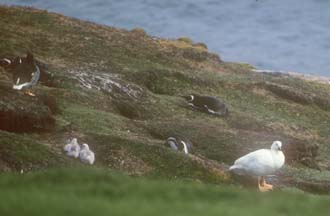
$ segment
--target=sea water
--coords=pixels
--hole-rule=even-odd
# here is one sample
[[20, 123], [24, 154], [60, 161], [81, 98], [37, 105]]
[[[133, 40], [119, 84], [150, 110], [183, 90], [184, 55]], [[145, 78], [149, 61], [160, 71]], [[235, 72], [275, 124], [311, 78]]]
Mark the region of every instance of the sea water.
[[194, 42], [205, 42], [210, 50], [219, 54], [224, 61], [247, 62], [260, 69], [266, 69], [286, 71], [294, 71], [302, 73], [326, 76], [330, 76], [330, 64], [328, 60], [330, 56], [330, 0], [179, 0], [66, 0], [0, 0], [0, 4], [31, 6], [102, 24], [128, 29], [139, 27], [145, 29], [148, 34], [161, 37], [174, 38], [185, 36], [191, 38]]

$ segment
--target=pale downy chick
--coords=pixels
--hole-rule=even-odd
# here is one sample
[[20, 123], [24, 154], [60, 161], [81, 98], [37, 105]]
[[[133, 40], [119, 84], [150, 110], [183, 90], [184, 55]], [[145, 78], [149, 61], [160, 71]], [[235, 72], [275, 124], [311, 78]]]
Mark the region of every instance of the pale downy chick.
[[88, 144], [84, 143], [81, 148], [79, 155], [81, 161], [85, 163], [88, 163], [92, 165], [93, 164], [95, 160], [95, 156], [94, 152], [92, 152], [89, 148]]
[[71, 157], [78, 158], [79, 157], [80, 147], [79, 143], [77, 142], [77, 138], [73, 138], [69, 143], [64, 146], [64, 150], [69, 157]]

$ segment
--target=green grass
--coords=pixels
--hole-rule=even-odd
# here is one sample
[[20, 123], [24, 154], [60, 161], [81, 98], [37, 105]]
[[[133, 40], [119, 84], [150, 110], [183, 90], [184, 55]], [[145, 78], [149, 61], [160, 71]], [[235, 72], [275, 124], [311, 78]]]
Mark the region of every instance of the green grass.
[[4, 166], [8, 167], [4, 170], [10, 169], [16, 170], [20, 171], [21, 170], [29, 171], [41, 169], [45, 169], [47, 167], [59, 167], [65, 163], [66, 159], [61, 156], [54, 153], [47, 147], [36, 141], [28, 136], [20, 135], [13, 135], [15, 134], [5, 132], [0, 130], [0, 136], [1, 140], [0, 149], [0, 167]]
[[115, 115], [109, 112], [106, 112], [82, 106], [71, 105], [66, 107], [63, 111], [63, 115], [67, 121], [74, 122], [73, 128], [80, 129], [85, 132], [92, 132], [102, 134], [112, 134], [110, 133], [115, 132], [126, 133], [129, 128], [128, 124], [129, 124], [125, 118], [118, 115]]
[[0, 210], [0, 215], [20, 215], [31, 216], [41, 215], [45, 216], [56, 215], [133, 215], [137, 216], [156, 215], [187, 215], [191, 216], [198, 215], [239, 215], [250, 216], [266, 215], [270, 216], [274, 215], [323, 215], [330, 210], [329, 204], [330, 198], [325, 196], [319, 196], [304, 194], [297, 192], [275, 192], [263, 194], [255, 191], [251, 191], [213, 185], [206, 185], [195, 182], [176, 180], [170, 181], [154, 180], [142, 178], [136, 179], [103, 170], [92, 170], [88, 169], [72, 170], [54, 170], [24, 175], [4, 175], [0, 180], [1, 199]]
[[285, 172], [290, 176], [297, 179], [298, 181], [302, 181], [308, 179], [312, 181], [310, 182], [324, 182], [330, 179], [330, 171], [325, 170], [321, 172], [321, 171], [313, 169], [302, 169], [289, 167], [289, 168], [284, 169], [284, 173]]

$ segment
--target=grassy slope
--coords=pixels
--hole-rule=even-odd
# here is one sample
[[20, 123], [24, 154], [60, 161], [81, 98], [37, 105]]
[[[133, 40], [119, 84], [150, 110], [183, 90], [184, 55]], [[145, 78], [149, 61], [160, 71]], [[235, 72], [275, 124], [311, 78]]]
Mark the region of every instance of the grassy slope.
[[[30, 156], [15, 153], [20, 151], [14, 146], [10, 148], [0, 148], [0, 158], [7, 158], [5, 162], [1, 162], [1, 170], [19, 171], [23, 169], [27, 171], [51, 167], [80, 166], [78, 162], [65, 158], [61, 150], [66, 139], [73, 135], [90, 144], [96, 153], [96, 167], [113, 169], [133, 175], [143, 175], [155, 177], [194, 179], [210, 183], [232, 183], [230, 177], [216, 162], [172, 152], [162, 146], [163, 140], [171, 134], [180, 134], [190, 138], [196, 147], [196, 154], [223, 163], [231, 164], [238, 156], [254, 149], [269, 146], [272, 140], [279, 139], [285, 142], [288, 149], [294, 149], [302, 143], [314, 144], [320, 147], [318, 159], [324, 171], [330, 169], [329, 145], [330, 137], [329, 128], [330, 122], [328, 94], [330, 86], [304, 81], [294, 78], [253, 73], [250, 66], [245, 64], [219, 62], [216, 55], [209, 53], [205, 47], [192, 43], [188, 40], [167, 40], [148, 36], [140, 29], [129, 31], [102, 26], [30, 8], [0, 7], [0, 53], [22, 55], [27, 50], [31, 50], [39, 60], [47, 65], [47, 71], [55, 76], [53, 86], [39, 85], [35, 90], [56, 98], [60, 111], [55, 115], [56, 125], [51, 131], [19, 135], [2, 132], [7, 136], [0, 136], [1, 144], [12, 145], [22, 138], [31, 142], [26, 148]], [[216, 95], [228, 104], [230, 111], [230, 116], [226, 118], [216, 118], [187, 109], [179, 96], [192, 92]], [[129, 97], [122, 92], [112, 93], [82, 87], [75, 76], [87, 72], [89, 76], [103, 74], [114, 76], [124, 85], [128, 85], [140, 90], [138, 99]], [[329, 171], [318, 172], [300, 165], [300, 158], [291, 157], [283, 173], [296, 181], [324, 182], [330, 176]], [[0, 69], [0, 75], [5, 86], [10, 86], [10, 76]], [[303, 196], [299, 199], [312, 199]], [[51, 156], [45, 157], [44, 151]], [[22, 162], [10, 163], [17, 160]]]
[[11, 175], [2, 176], [0, 180], [0, 186], [2, 197], [0, 204], [0, 215], [7, 215], [67, 215], [139, 215], [223, 215], [251, 215], [255, 216], [262, 215], [322, 215], [329, 210], [329, 197], [310, 195], [305, 195], [295, 192], [276, 192], [265, 194], [244, 190], [238, 190], [231, 187], [216, 186], [178, 180], [171, 182], [161, 180], [157, 181], [153, 180], [129, 178], [121, 175], [108, 173], [104, 170], [85, 170], [61, 170], [15, 176]]

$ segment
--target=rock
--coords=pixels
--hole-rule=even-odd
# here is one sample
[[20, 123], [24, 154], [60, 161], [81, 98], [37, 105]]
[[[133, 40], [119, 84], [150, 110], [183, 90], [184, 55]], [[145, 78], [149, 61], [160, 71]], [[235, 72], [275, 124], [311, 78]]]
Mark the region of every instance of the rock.
[[109, 94], [117, 98], [117, 96], [138, 99], [143, 96], [143, 92], [142, 88], [131, 83], [125, 82], [115, 75], [107, 73], [99, 73], [91, 71], [85, 70], [82, 71], [78, 70], [69, 70], [68, 73], [70, 77], [74, 80], [78, 82], [81, 87], [89, 89], [95, 89]]

